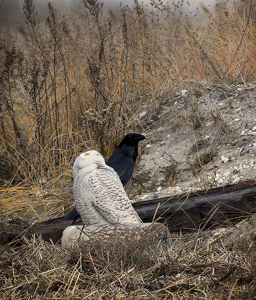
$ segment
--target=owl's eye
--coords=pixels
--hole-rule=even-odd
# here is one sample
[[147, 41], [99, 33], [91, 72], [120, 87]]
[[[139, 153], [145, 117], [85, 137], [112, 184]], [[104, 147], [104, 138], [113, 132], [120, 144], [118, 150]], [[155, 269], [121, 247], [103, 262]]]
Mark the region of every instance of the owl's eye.
[[89, 155], [89, 153], [85, 153], [85, 156]]

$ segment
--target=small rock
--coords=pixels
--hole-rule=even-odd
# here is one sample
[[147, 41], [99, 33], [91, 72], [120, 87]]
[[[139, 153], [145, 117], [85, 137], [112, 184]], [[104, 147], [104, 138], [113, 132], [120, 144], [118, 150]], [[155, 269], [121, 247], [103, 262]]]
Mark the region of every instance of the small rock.
[[236, 184], [240, 182], [241, 178], [240, 180], [240, 177], [235, 178], [232, 182], [232, 184]]
[[188, 90], [182, 90], [181, 93], [182, 96], [186, 96], [188, 92]]
[[249, 129], [246, 129], [242, 130], [240, 135], [243, 135], [241, 136], [245, 135], [249, 135], [250, 134], [250, 130]]
[[242, 147], [239, 152], [240, 152], [240, 156], [242, 156], [249, 152], [246, 148]]
[[221, 159], [222, 163], [226, 164], [229, 160], [227, 157], [221, 156]]

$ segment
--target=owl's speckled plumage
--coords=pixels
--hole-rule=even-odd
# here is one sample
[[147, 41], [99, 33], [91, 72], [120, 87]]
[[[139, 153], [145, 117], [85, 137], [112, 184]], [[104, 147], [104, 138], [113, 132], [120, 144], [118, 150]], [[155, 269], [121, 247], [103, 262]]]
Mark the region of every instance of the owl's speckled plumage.
[[132, 206], [130, 201], [117, 174], [114, 169], [106, 165], [104, 159], [99, 152], [93, 150], [80, 154], [76, 160], [73, 167], [74, 183], [73, 187], [74, 201], [76, 208], [84, 223], [89, 224], [113, 224], [118, 223], [122, 224], [141, 223], [141, 220]]

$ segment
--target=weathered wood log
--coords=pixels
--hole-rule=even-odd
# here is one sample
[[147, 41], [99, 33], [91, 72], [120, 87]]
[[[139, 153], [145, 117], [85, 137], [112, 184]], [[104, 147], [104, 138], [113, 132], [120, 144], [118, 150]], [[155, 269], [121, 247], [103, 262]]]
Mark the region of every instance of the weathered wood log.
[[252, 213], [256, 211], [256, 181], [249, 181], [240, 184], [227, 186], [206, 191], [201, 191], [153, 200], [133, 203], [135, 209], [143, 221], [144, 222], [149, 222], [153, 220], [160, 222], [165, 222], [169, 229], [169, 231], [189, 230], [193, 229], [206, 228], [223, 224], [238, 222], [243, 218], [247, 217]]
[[[133, 206], [141, 218], [143, 222], [150, 222], [155, 221], [163, 223], [168, 227], [169, 231], [173, 231], [203, 229], [213, 226], [237, 222], [244, 218], [248, 217], [252, 213], [256, 211], [256, 181], [248, 181], [236, 185], [232, 185], [224, 187], [212, 189], [207, 191], [201, 191], [179, 195], [144, 201], [133, 203]], [[72, 221], [66, 221], [62, 217], [35, 224], [27, 233], [28, 237], [34, 234], [42, 234], [43, 238], [47, 240], [51, 239], [56, 243], [61, 237], [62, 233], [66, 227], [72, 225]]]

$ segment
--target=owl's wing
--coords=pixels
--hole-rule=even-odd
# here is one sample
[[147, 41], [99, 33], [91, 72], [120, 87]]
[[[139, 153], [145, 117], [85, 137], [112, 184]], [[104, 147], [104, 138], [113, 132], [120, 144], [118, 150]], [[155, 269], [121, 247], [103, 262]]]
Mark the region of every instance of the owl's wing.
[[91, 173], [84, 172], [79, 174], [75, 178], [73, 186], [73, 189], [74, 203], [78, 213], [79, 213], [84, 223], [89, 224], [101, 224], [108, 223], [99, 212], [95, 209], [93, 205], [93, 201], [94, 201], [96, 196], [92, 190], [90, 186], [90, 179]]
[[110, 223], [118, 223], [122, 224], [126, 223], [141, 223], [141, 220], [136, 212], [132, 206], [130, 201], [125, 191], [118, 175], [112, 168], [105, 165], [97, 168], [97, 169], [90, 173], [90, 177], [89, 182], [91, 193], [94, 195], [91, 199], [93, 207]]

